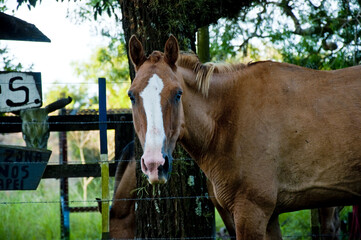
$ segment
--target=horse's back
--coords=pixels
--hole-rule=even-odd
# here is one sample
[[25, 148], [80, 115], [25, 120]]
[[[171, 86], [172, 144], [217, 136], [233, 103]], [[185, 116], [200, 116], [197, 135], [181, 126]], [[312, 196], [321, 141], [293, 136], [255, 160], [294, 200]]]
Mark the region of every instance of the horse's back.
[[238, 106], [232, 108], [237, 110], [232, 121], [238, 122], [234, 129], [228, 128], [229, 135], [227, 139], [234, 137], [237, 148], [227, 151], [236, 154], [233, 158], [239, 158], [239, 167], [235, 166], [233, 171], [241, 172], [263, 171], [263, 179], [267, 179], [278, 192], [277, 197], [277, 209], [282, 212], [312, 207], [351, 204], [361, 200], [361, 66], [332, 71], [317, 71], [289, 64], [270, 62], [263, 62], [250, 65], [240, 82], [240, 87], [234, 90], [239, 92]]
[[[322, 205], [324, 201], [329, 205], [346, 204], [345, 199], [349, 199], [348, 205], [357, 202], [361, 197], [361, 66], [332, 71], [317, 71], [286, 64], [279, 64], [272, 73], [271, 79], [275, 84], [271, 87], [275, 88], [272, 96], [267, 96], [268, 99], [273, 99], [273, 106], [267, 106], [274, 111], [267, 112], [267, 121], [274, 127], [270, 134], [276, 137], [269, 136], [274, 142], [273, 154], [278, 164], [279, 198], [283, 204], [291, 206], [296, 209], [304, 207]], [[275, 76], [278, 68], [279, 74]]]

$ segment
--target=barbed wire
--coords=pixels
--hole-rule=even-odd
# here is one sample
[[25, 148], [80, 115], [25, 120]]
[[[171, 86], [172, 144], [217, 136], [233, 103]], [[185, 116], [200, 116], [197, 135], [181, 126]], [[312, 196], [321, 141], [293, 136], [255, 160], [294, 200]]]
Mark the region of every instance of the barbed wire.
[[108, 202], [112, 202], [133, 201], [146, 201], [163, 200], [192, 199], [199, 199], [203, 198], [207, 199], [211, 198], [215, 198], [215, 196], [201, 195], [199, 196], [180, 196], [160, 197], [155, 197], [135, 198], [131, 198], [111, 199], [91, 200], [73, 200], [63, 201], [59, 200], [49, 201], [24, 201], [12, 202], [6, 201], [0, 202], [0, 205], [8, 205], [27, 204], [53, 204], [64, 203], [64, 202], [69, 204], [72, 203], [89, 203]]
[[[190, 240], [195, 239], [193, 240], [202, 239], [228, 239], [230, 238], [235, 239], [235, 237], [225, 236], [219, 236], [213, 237], [209, 236], [206, 236], [202, 237], [178, 237], [160, 238], [134, 238], [138, 240], [148, 239], [155, 240], [170, 240], [168, 239], [177, 240], [182, 240], [180, 239]], [[112, 238], [112, 239], [117, 240], [135, 240], [133, 239], [126, 239], [122, 238], [120, 239], [116, 238]]]
[[[131, 124], [134, 122], [132, 121], [128, 121], [124, 120], [116, 121], [108, 120], [110, 121], [96, 121], [78, 122], [80, 121], [74, 122], [48, 122], [50, 126], [51, 125], [71, 125], [78, 124], [76, 125], [93, 124], [105, 124], [103, 123], [110, 124], [118, 123], [121, 124]], [[22, 122], [0, 122], [0, 125], [22, 125]], [[33, 125], [32, 124], [36, 125], [40, 123], [44, 123], [41, 121], [35, 121], [31, 122], [27, 122], [27, 124]], [[109, 130], [111, 130], [110, 128]]]
[[[82, 162], [79, 161], [81, 160], [75, 161], [68, 161], [65, 163], [61, 164], [58, 162], [53, 161], [49, 162], [42, 161], [42, 162], [36, 161], [38, 162], [32, 161], [28, 161], [24, 160], [26, 161], [14, 161], [0, 162], [0, 166], [3, 164], [44, 164], [55, 163], [58, 165], [77, 165]], [[139, 162], [142, 160], [138, 159], [121, 159], [115, 160], [117, 159], [112, 159], [107, 161], [101, 160], [92, 160], [84, 164], [80, 164], [83, 165], [96, 164], [107, 163], [112, 164], [110, 163], [128, 162], [133, 162], [131, 161]], [[189, 158], [176, 158], [171, 161], [192, 161], [195, 159]], [[53, 166], [55, 165], [51, 164], [49, 165]]]
[[[98, 85], [98, 83], [96, 82], [58, 82], [54, 82], [48, 83], [44, 82], [40, 83], [22, 82], [15, 82], [12, 84], [16, 86], [27, 85], [39, 85], [37, 86], [44, 85], [63, 85], [67, 84], [76, 85]], [[125, 84], [123, 83], [131, 84], [131, 81], [129, 80], [126, 80], [122, 81], [106, 81], [106, 84]], [[0, 81], [0, 85], [5, 86], [9, 85], [9, 83], [1, 82]]]
[[[139, 237], [133, 238], [111, 238], [114, 240], [135, 240], [133, 239], [140, 240], [190, 240], [209, 239], [236, 239], [236, 237], [227, 235], [223, 236], [219, 236], [211, 237], [213, 236], [193, 237], [168, 237], [156, 238], [152, 237], [140, 238]], [[304, 238], [321, 237], [347, 237], [350, 235], [348, 234], [329, 235], [321, 234], [317, 235], [315, 234], [300, 234], [296, 235], [291, 235], [293, 236], [288, 235], [286, 236], [282, 235], [282, 238], [288, 238], [286, 239], [293, 238], [300, 239]], [[89, 238], [76, 238], [79, 240], [83, 239], [85, 240], [89, 240]], [[94, 238], [99, 240], [102, 238]]]
[[[188, 240], [195, 239], [237, 239], [235, 238], [237, 237], [225, 235], [227, 236], [218, 236], [212, 237], [208, 236], [200, 237], [181, 237], [159, 238], [148, 238], [150, 237], [144, 238], [135, 238], [138, 240], [148, 239], [153, 240], [167, 240], [171, 239], [173, 240], [184, 239]], [[299, 234], [297, 235], [282, 235], [282, 238], [301, 238], [324, 237], [347, 237], [350, 235], [348, 234], [339, 234], [335, 235], [327, 234]], [[111, 239], [120, 240], [134, 240], [134, 238], [132, 239], [117, 238], [113, 238]]]

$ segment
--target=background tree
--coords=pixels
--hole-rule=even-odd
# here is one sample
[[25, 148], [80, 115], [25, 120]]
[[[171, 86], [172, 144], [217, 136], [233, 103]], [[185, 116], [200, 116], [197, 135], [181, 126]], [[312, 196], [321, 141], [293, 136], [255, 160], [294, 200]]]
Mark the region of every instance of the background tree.
[[361, 20], [361, 2], [356, 0], [345, 1], [339, 0], [324, 0], [315, 2], [307, 0], [295, 1], [287, 1], [283, 0], [273, 1], [253, 1], [248, 11], [241, 11], [236, 19], [228, 20], [222, 19], [220, 23], [223, 27], [213, 26], [211, 32], [211, 55], [215, 59], [219, 59], [233, 57], [240, 52], [243, 57], [256, 48], [260, 52], [264, 51], [267, 47], [276, 49], [281, 55], [283, 61], [317, 69], [336, 69], [360, 64], [361, 58], [361, 42], [360, 38], [361, 30], [360, 24]]
[[[128, 63], [123, 42], [112, 38], [107, 47], [100, 47], [96, 49], [90, 59], [84, 62], [76, 62], [72, 64], [76, 75], [84, 81], [75, 84], [70, 87], [59, 82], [54, 84], [60, 86], [50, 91], [45, 98], [47, 102], [54, 101], [62, 95], [67, 95], [72, 96], [73, 100], [69, 108], [74, 109], [74, 114], [85, 109], [98, 109], [97, 85], [98, 77], [105, 77], [107, 81], [107, 100], [108, 108], [130, 108], [130, 102], [127, 96], [127, 91], [130, 85], [129, 72]], [[71, 156], [72, 161], [81, 161], [82, 164], [96, 162], [99, 158], [99, 134], [95, 131], [72, 132], [68, 133], [69, 144]], [[114, 131], [109, 131], [108, 135], [109, 151], [109, 158], [114, 158]], [[93, 178], [83, 178], [81, 185], [84, 200], [87, 200], [87, 192], [88, 186], [93, 180]], [[98, 184], [98, 180], [94, 181]]]
[[[0, 65], [0, 71], [31, 71], [33, 67], [32, 65], [28, 66], [22, 66], [24, 65], [20, 62], [17, 62], [11, 54], [6, 46], [2, 44], [0, 44], [0, 60], [1, 58]], [[4, 0], [0, 0], [0, 12], [4, 12], [8, 10], [7, 6], [6, 5], [6, 1]]]
[[129, 69], [124, 41], [117, 39], [112, 39], [108, 46], [101, 47], [97, 49], [88, 62], [75, 63], [73, 64], [76, 75], [85, 80], [86, 83], [96, 86], [99, 77], [105, 77], [107, 84], [107, 108], [130, 108], [131, 105], [127, 93], [130, 86]]
[[[138, 196], [148, 194], [144, 196], [155, 200], [151, 201], [137, 201], [136, 224], [137, 228], [136, 237], [205, 237], [212, 237], [212, 231], [206, 228], [213, 220], [207, 220], [211, 203], [202, 198], [188, 199], [176, 199], [158, 200], [159, 198], [174, 197], [182, 197], [186, 194], [193, 196], [203, 196], [207, 195], [206, 179], [194, 162], [183, 161], [189, 159], [189, 155], [178, 146], [174, 154], [173, 174], [168, 184], [164, 186], [149, 186], [140, 169], [140, 163], [137, 168], [137, 187], [147, 186]], [[216, 0], [206, 1], [174, 1], [170, 0], [154, 1], [132, 1], [126, 0], [121, 2], [123, 30], [127, 45], [130, 37], [134, 34], [140, 39], [147, 55], [154, 50], [163, 50], [166, 41], [171, 33], [177, 37], [181, 49], [185, 50], [189, 49], [196, 50], [195, 43], [195, 34], [198, 28], [215, 21], [219, 18], [234, 15], [249, 2], [245, 1], [220, 1]], [[193, 212], [200, 205], [202, 210], [196, 215], [192, 212], [192, 217], [186, 217], [185, 212], [177, 209], [187, 209]], [[140, 159], [142, 152], [138, 141], [136, 147], [136, 159]], [[192, 186], [188, 184], [188, 176], [193, 176], [195, 182]], [[131, 78], [134, 79], [134, 70], [130, 69]]]

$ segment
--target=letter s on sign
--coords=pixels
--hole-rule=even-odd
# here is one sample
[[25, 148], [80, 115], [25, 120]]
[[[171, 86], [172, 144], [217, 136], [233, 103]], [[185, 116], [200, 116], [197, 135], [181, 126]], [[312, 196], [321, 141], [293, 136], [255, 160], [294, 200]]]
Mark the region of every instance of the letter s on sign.
[[17, 91], [24, 91], [25, 93], [25, 100], [21, 102], [13, 102], [12, 100], [8, 99], [6, 100], [6, 104], [10, 107], [22, 106], [23, 105], [28, 103], [29, 101], [29, 90], [26, 86], [22, 86], [17, 88], [14, 88], [13, 83], [14, 85], [14, 81], [19, 80], [23, 80], [23, 78], [21, 77], [14, 77], [10, 79], [9, 84], [9, 89], [14, 92]]

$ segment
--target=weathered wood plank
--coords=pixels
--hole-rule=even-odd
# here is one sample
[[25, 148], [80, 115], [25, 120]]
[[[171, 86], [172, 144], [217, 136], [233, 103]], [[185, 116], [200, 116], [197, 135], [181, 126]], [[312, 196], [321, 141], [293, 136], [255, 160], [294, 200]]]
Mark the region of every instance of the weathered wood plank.
[[51, 154], [50, 150], [30, 148], [18, 146], [14, 146], [0, 145], [0, 190], [35, 190], [39, 184], [40, 180], [48, 161]]
[[[99, 177], [101, 176], [101, 172], [100, 165], [98, 164], [65, 164], [63, 165], [48, 165], [46, 168], [42, 177], [43, 179], [56, 178], [68, 178], [89, 177]], [[110, 163], [109, 166], [109, 175], [114, 177], [116, 168], [116, 163]]]

